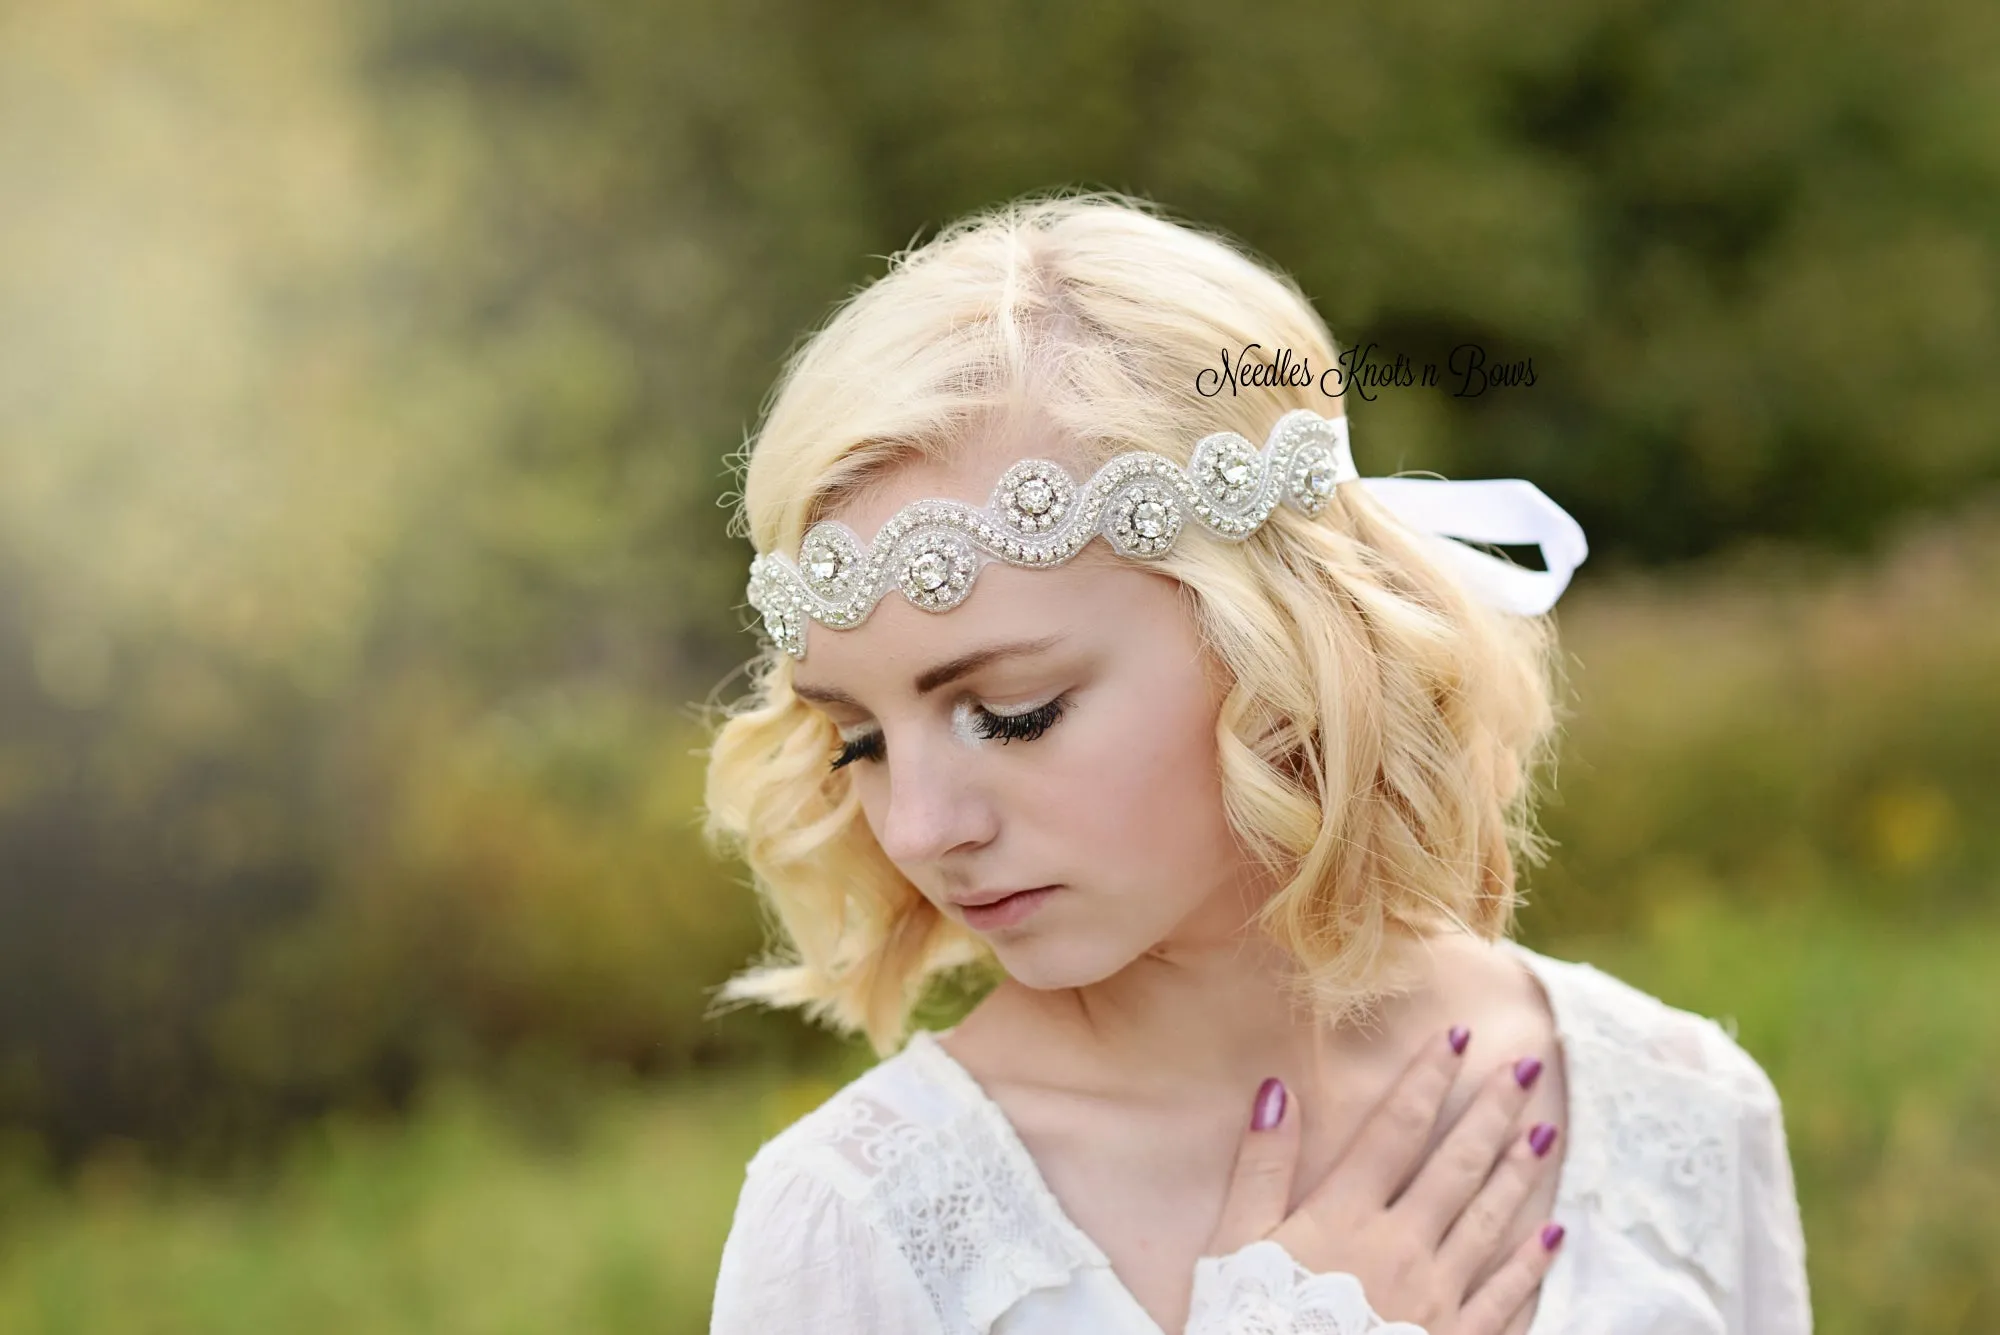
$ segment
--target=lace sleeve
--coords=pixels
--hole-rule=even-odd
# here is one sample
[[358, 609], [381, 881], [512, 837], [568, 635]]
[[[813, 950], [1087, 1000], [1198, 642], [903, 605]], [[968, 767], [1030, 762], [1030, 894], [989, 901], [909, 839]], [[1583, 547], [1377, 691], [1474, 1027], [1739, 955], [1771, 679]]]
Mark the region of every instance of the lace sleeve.
[[1724, 1045], [1722, 1063], [1746, 1098], [1739, 1120], [1742, 1166], [1740, 1209], [1743, 1246], [1743, 1287], [1739, 1323], [1732, 1323], [1732, 1335], [1811, 1335], [1812, 1320], [1803, 1231], [1781, 1100], [1771, 1078], [1750, 1055], [1731, 1041]]
[[1313, 1273], [1295, 1260], [1279, 1243], [1265, 1238], [1224, 1257], [1202, 1257], [1197, 1261], [1186, 1335], [1428, 1335], [1424, 1328], [1411, 1323], [1385, 1321], [1373, 1311], [1356, 1276], [1345, 1273]]
[[927, 1294], [904, 1255], [878, 1232], [847, 1198], [817, 1176], [789, 1164], [779, 1163], [749, 1171], [721, 1258], [712, 1308], [710, 1335], [938, 1335], [943, 1328]]

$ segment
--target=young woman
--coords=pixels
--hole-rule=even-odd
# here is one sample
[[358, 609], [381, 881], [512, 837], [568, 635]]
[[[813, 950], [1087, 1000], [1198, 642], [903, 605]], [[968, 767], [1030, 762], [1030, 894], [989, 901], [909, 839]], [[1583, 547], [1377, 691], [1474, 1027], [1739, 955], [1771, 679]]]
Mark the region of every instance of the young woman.
[[[1803, 1243], [1779, 1099], [1764, 1071], [1721, 1028], [1585, 965], [1542, 956], [1512, 941], [1518, 862], [1542, 859], [1532, 807], [1562, 711], [1560, 656], [1547, 612], [1585, 552], [1575, 524], [1527, 482], [1359, 477], [1352, 463], [1331, 335], [1296, 286], [1226, 240], [1121, 197], [1075, 195], [1023, 200], [951, 226], [841, 308], [789, 364], [746, 464], [740, 526], [758, 549], [748, 593], [772, 642], [710, 751], [707, 821], [716, 846], [744, 856], [791, 949], [722, 989], [866, 1036], [882, 1061], [764, 1145], [748, 1167], [714, 1295], [715, 1335], [1317, 1332], [1449, 1335], [1792, 1335], [1810, 1330]], [[936, 973], [985, 964], [997, 984], [955, 1028], [910, 1033], [910, 1009]], [[1547, 572], [1512, 565], [1456, 540], [1541, 544]]]

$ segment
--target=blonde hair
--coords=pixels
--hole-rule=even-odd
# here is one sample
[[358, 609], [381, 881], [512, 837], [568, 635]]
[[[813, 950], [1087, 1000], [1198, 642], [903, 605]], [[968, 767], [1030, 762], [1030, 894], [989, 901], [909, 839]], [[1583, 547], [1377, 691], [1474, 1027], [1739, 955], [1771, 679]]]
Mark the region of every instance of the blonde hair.
[[[1446, 929], [1494, 940], [1509, 934], [1517, 904], [1516, 859], [1539, 865], [1547, 851], [1534, 822], [1538, 767], [1553, 760], [1564, 682], [1552, 619], [1509, 616], [1476, 601], [1358, 486], [1343, 486], [1317, 519], [1281, 507], [1248, 542], [1227, 543], [1192, 526], [1154, 568], [1182, 582], [1203, 640], [1233, 681], [1216, 723], [1226, 818], [1252, 858], [1284, 880], [1254, 921], [1297, 967], [1285, 988], [1337, 1024], [1402, 985], [1395, 945]], [[733, 533], [792, 556], [812, 525], [907, 460], [944, 458], [978, 428], [1028, 412], [1054, 429], [1085, 477], [1121, 451], [1149, 448], [1186, 466], [1201, 436], [1232, 429], [1259, 445], [1286, 410], [1331, 407], [1316, 385], [1201, 395], [1196, 376], [1252, 342], [1330, 367], [1337, 353], [1330, 333], [1297, 286], [1224, 237], [1164, 217], [1156, 205], [1117, 194], [1057, 192], [1026, 197], [965, 218], [891, 261], [888, 274], [847, 301], [788, 361], [748, 455]], [[752, 692], [728, 710], [708, 752], [704, 834], [719, 856], [741, 856], [791, 949], [727, 981], [719, 999], [797, 1009], [890, 1055], [906, 1039], [912, 1010], [934, 979], [962, 966], [993, 970], [991, 947], [935, 908], [879, 849], [846, 773], [828, 770], [837, 729], [791, 692], [792, 659], [769, 645], [751, 666]]]

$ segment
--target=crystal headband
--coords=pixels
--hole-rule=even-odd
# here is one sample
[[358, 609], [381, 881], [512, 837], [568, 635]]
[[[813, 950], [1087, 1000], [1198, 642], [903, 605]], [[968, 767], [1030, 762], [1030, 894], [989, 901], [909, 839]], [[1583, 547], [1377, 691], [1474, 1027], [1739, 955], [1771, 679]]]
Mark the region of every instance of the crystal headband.
[[[805, 534], [797, 564], [776, 554], [759, 555], [751, 562], [748, 595], [772, 640], [795, 659], [803, 659], [806, 618], [838, 630], [858, 626], [893, 587], [925, 611], [944, 612], [965, 600], [980, 569], [996, 560], [1031, 569], [1061, 565], [1101, 534], [1121, 555], [1150, 560], [1170, 550], [1190, 517], [1223, 540], [1241, 541], [1260, 528], [1281, 502], [1316, 518], [1341, 482], [1357, 481], [1483, 600], [1510, 613], [1537, 616], [1553, 606], [1588, 553], [1581, 527], [1533, 484], [1519, 479], [1459, 481], [1417, 478], [1361, 478], [1352, 461], [1347, 420], [1298, 409], [1277, 420], [1262, 451], [1234, 431], [1212, 434], [1199, 441], [1186, 471], [1164, 455], [1144, 450], [1118, 455], [1080, 486], [1052, 460], [1022, 459], [1003, 474], [984, 509], [945, 499], [910, 502], [883, 525], [870, 545], [839, 521], [822, 521]], [[1530, 571], [1448, 538], [1484, 543], [1540, 546], [1547, 571]]]

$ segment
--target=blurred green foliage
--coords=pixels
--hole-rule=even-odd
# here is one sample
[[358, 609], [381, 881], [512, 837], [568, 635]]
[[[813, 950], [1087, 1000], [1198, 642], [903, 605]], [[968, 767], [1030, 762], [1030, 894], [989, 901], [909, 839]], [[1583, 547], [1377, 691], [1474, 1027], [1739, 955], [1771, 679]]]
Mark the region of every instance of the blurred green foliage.
[[1988, 502], [1948, 527], [1911, 519], [1878, 564], [1854, 568], [1811, 553], [1746, 550], [1660, 576], [1603, 580], [1558, 612], [1579, 708], [1567, 731], [1544, 827], [1561, 844], [1548, 866], [1532, 875], [1526, 921], [1556, 932], [1612, 931], [1697, 899], [1775, 904], [1836, 901], [1946, 933], [1954, 921], [2000, 901], [2000, 790], [1992, 761], [2000, 749], [2000, 505]]
[[365, 1332], [704, 1331], [714, 1276], [714, 1202], [732, 1200], [753, 1122], [728, 1103], [779, 1087], [775, 1076], [750, 1073], [647, 1098], [609, 1074], [568, 1073], [565, 1081], [590, 1099], [557, 1141], [525, 1102], [455, 1082], [434, 1084], [410, 1117], [395, 1127], [335, 1116], [297, 1137], [280, 1171], [228, 1186], [153, 1177], [132, 1158], [102, 1157], [65, 1197], [17, 1197], [0, 1263], [0, 1329], [18, 1333], [112, 1331], [166, 1335], [226, 1335], [230, 1332]]
[[[1763, 973], [1754, 943], [1630, 962], [1674, 1000], [1743, 1009], [1801, 1126], [1810, 1229], [1828, 1329], [1990, 1329], [1994, 1220], [1991, 1076], [1835, 1005], [1871, 996], [1920, 1035], [1944, 1002], [1980, 1007], [1958, 928], [1992, 903], [2000, 812], [1989, 761], [2000, 733], [2000, 546], [1988, 498], [1999, 474], [2000, 104], [1994, 7], [1963, 0], [1788, 9], [1721, 2], [1270, 6], [1236, 15], [1178, 0], [1085, 6], [529, 3], [226, 6], [215, 0], [102, 0], [0, 11], [0, 1181], [259, 1160], [333, 1110], [392, 1111], [462, 1077], [546, 1105], [579, 1069], [657, 1076], [826, 1052], [790, 1018], [699, 1019], [702, 997], [761, 942], [756, 904], [695, 840], [700, 711], [750, 652], [728, 472], [786, 350], [890, 253], [966, 210], [1055, 183], [1129, 188], [1238, 235], [1298, 277], [1341, 339], [1427, 359], [1467, 340], [1537, 365], [1536, 385], [1469, 399], [1399, 390], [1353, 406], [1363, 471], [1531, 477], [1584, 523], [1594, 551], [1560, 613], [1581, 702], [1546, 825], [1562, 846], [1531, 887], [1530, 932], [1641, 942], [1725, 909], [1802, 915], [1788, 975]], [[696, 1311], [630, 1260], [713, 1237], [742, 1133], [722, 1151], [702, 1142], [689, 1214], [631, 1223], [676, 1187], [649, 1150], [596, 1148], [556, 1186], [483, 1140], [471, 1178], [425, 1177], [432, 1139], [343, 1158], [360, 1191], [413, 1191], [414, 1223], [311, 1205], [294, 1235], [236, 1207], [136, 1217], [178, 1239], [145, 1264], [92, 1205], [0, 1280], [0, 1302], [69, 1330], [170, 1310], [200, 1330], [349, 1293], [343, 1325], [486, 1328], [466, 1292], [416, 1259], [382, 1295], [351, 1296], [413, 1237], [519, 1227], [492, 1247], [548, 1248], [533, 1193], [574, 1192], [600, 1216], [521, 1309], [564, 1324]], [[1930, 931], [1876, 961], [1866, 926], [1835, 948], [1808, 926], [1819, 915]], [[1993, 1050], [1990, 1007], [1949, 1038]]]

